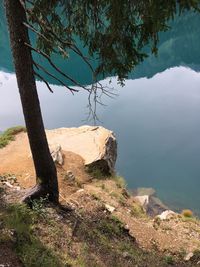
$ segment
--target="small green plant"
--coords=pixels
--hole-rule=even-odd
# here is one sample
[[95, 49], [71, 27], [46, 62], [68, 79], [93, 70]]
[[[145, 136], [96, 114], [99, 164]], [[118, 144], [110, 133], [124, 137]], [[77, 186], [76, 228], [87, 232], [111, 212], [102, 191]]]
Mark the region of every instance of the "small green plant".
[[114, 198], [119, 199], [119, 193], [115, 192], [112, 191], [110, 194], [111, 197]]
[[100, 200], [100, 198], [97, 194], [93, 193], [91, 195], [94, 200]]
[[119, 197], [119, 202], [122, 206], [126, 206], [127, 201], [126, 200], [121, 194]]
[[40, 197], [39, 199], [35, 199], [31, 201], [31, 207], [34, 212], [38, 215], [44, 217], [45, 217], [46, 213], [45, 208], [45, 204], [48, 200], [48, 195], [44, 196], [46, 197]]
[[173, 265], [174, 264], [174, 260], [172, 256], [168, 255], [167, 254], [164, 258], [164, 262], [168, 264]]
[[115, 180], [116, 184], [117, 187], [120, 188], [125, 188], [126, 187], [126, 183], [124, 178], [121, 176], [114, 176], [113, 179]]
[[26, 130], [26, 128], [22, 126], [17, 126], [15, 127], [14, 127], [7, 129], [4, 133], [0, 135], [0, 148], [2, 148], [8, 145], [10, 141], [14, 141], [15, 139], [15, 135], [21, 132], [25, 132]]
[[106, 189], [104, 182], [101, 186], [101, 189], [104, 190]]
[[105, 177], [102, 172], [99, 168], [95, 168], [94, 167], [90, 168], [86, 168], [86, 170], [93, 178], [98, 179], [104, 179]]
[[31, 229], [30, 225], [34, 223], [35, 217], [36, 219], [34, 212], [24, 204], [16, 204], [8, 207], [7, 212], [7, 216], [5, 216], [4, 221], [5, 226], [9, 229], [13, 229], [17, 239], [17, 242], [21, 243], [22, 242], [25, 240], [29, 240], [29, 238], [31, 234]]
[[[44, 246], [37, 237], [34, 232], [34, 224], [38, 221], [39, 217], [38, 218], [37, 210], [31, 209], [24, 204], [16, 204], [8, 207], [5, 215], [3, 219], [4, 225], [4, 231], [13, 232], [12, 238], [14, 238], [15, 244], [15, 250], [21, 261], [25, 267], [58, 267], [62, 266], [58, 258], [54, 254], [50, 248]], [[41, 205], [37, 206], [37, 208], [41, 209]]]
[[200, 260], [200, 250], [198, 249], [197, 248], [194, 252], [194, 256], [193, 257], [199, 260]]
[[145, 217], [146, 216], [145, 212], [141, 206], [136, 203], [134, 203], [131, 208], [131, 215], [135, 217], [139, 217], [137, 218], [141, 217]]
[[181, 214], [182, 214], [183, 217], [189, 218], [193, 217], [193, 212], [191, 210], [187, 209], [183, 210]]

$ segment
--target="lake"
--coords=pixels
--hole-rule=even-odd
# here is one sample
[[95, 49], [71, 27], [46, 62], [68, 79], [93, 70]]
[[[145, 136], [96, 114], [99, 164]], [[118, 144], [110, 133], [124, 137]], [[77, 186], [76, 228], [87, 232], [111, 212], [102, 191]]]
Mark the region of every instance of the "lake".
[[[106, 107], [99, 107], [98, 114], [103, 126], [114, 131], [118, 141], [118, 159], [116, 168], [118, 173], [126, 178], [129, 189], [137, 187], [152, 187], [156, 189], [157, 194], [161, 200], [175, 210], [180, 210], [186, 208], [190, 208], [198, 214], [200, 214], [200, 196], [199, 192], [200, 184], [200, 166], [199, 162], [200, 156], [200, 74], [189, 68], [183, 67], [174, 67], [156, 75], [149, 79], [143, 78], [132, 80], [127, 80], [125, 87], [121, 88], [117, 83], [116, 79], [112, 77], [112, 83], [110, 86], [114, 87], [118, 96], [114, 99], [105, 98]], [[90, 123], [84, 121], [87, 116], [87, 94], [82, 91], [74, 96], [61, 87], [53, 84], [54, 94], [50, 93], [42, 82], [37, 82], [45, 124], [46, 128], [68, 127], [81, 125]], [[0, 71], [0, 130], [3, 130], [14, 125], [24, 124], [16, 83], [15, 75]], [[108, 84], [108, 79], [101, 83]]]
[[[118, 159], [116, 168], [120, 175], [125, 176], [129, 188], [142, 187], [154, 187], [160, 199], [172, 208], [178, 210], [188, 208], [193, 210], [200, 216], [200, 195], [199, 191], [200, 185], [200, 72], [200, 51], [199, 47], [200, 39], [200, 15], [186, 11], [182, 17], [176, 16], [174, 21], [168, 22], [172, 29], [159, 35], [160, 39], [158, 44], [159, 52], [157, 57], [151, 56], [131, 72], [129, 76], [130, 80], [126, 81], [125, 87], [120, 88], [114, 77], [111, 84], [119, 95], [114, 99], [104, 98], [103, 102], [108, 106], [98, 108], [98, 114], [103, 126], [114, 131], [118, 141]], [[62, 87], [54, 84], [54, 95], [49, 92], [43, 83], [37, 82], [45, 124], [45, 128], [70, 127], [90, 123], [84, 121], [87, 117], [87, 94], [81, 91], [73, 96]], [[13, 67], [3, 7], [3, 0], [0, 4], [0, 131], [15, 125], [24, 124], [15, 77], [13, 73]], [[91, 75], [88, 69], [77, 55], [70, 54], [70, 59], [66, 61], [54, 56], [55, 62], [70, 75], [82, 84], [91, 84]], [[37, 56], [40, 63], [47, 67], [47, 62]], [[87, 52], [87, 48], [82, 48], [81, 43], [77, 43], [83, 53]], [[45, 77], [51, 83], [56, 82], [49, 78]], [[109, 80], [104, 80], [102, 84], [107, 84]], [[31, 40], [34, 41], [34, 37], [31, 33]]]

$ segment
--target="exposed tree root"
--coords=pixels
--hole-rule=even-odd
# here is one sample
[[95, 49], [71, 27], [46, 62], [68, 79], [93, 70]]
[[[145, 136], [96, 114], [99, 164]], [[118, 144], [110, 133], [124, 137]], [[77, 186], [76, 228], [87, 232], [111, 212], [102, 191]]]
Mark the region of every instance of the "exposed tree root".
[[25, 203], [31, 207], [32, 205], [32, 201], [36, 199], [38, 199], [42, 197], [47, 197], [50, 202], [57, 204], [59, 203], [57, 198], [56, 193], [50, 193], [48, 187], [42, 184], [37, 184], [32, 188], [27, 190], [26, 194], [25, 195], [22, 199], [21, 201]]

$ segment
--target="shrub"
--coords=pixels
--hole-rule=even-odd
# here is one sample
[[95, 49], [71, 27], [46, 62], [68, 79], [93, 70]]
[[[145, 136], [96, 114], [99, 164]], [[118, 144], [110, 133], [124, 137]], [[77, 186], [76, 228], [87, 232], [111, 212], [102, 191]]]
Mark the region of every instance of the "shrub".
[[187, 209], [186, 209], [184, 210], [183, 210], [181, 214], [185, 217], [189, 218], [193, 217], [193, 212], [191, 210]]
[[125, 188], [126, 187], [126, 183], [124, 178], [121, 176], [114, 176], [113, 179], [115, 180], [116, 184], [117, 187], [120, 188]]

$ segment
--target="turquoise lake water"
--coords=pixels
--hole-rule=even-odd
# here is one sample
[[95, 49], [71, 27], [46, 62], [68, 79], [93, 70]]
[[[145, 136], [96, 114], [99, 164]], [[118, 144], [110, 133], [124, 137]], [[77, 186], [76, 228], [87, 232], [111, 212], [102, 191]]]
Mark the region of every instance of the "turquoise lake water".
[[[190, 208], [200, 215], [200, 163], [200, 72], [200, 51], [199, 47], [200, 41], [200, 16], [187, 13], [184, 17], [176, 19], [170, 32], [161, 35], [161, 40], [159, 45], [160, 51], [158, 58], [151, 57], [130, 74], [131, 79], [126, 81], [126, 86], [121, 89], [113, 77], [112, 84], [119, 96], [113, 99], [104, 98], [104, 102], [108, 105], [104, 108], [99, 107], [98, 114], [103, 126], [113, 130], [117, 136], [118, 144], [118, 152], [117, 171], [127, 179], [128, 188], [143, 187], [151, 187], [155, 188], [158, 196], [172, 208], [179, 210], [185, 208]], [[63, 88], [57, 85], [53, 86], [55, 93], [51, 95], [42, 82], [38, 82], [38, 89], [46, 128], [69, 127], [90, 123], [82, 121], [86, 118], [87, 95], [83, 92], [73, 96]], [[13, 70], [2, 6], [0, 5], [0, 107], [0, 131], [8, 127], [24, 123], [14, 74], [10, 74]], [[72, 55], [72, 61], [66, 63], [55, 58], [56, 62], [62, 66], [82, 83], [90, 84], [90, 73], [80, 60]], [[108, 79], [102, 82], [108, 84]]]

